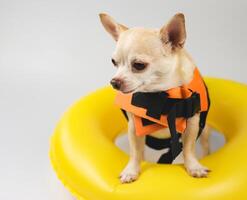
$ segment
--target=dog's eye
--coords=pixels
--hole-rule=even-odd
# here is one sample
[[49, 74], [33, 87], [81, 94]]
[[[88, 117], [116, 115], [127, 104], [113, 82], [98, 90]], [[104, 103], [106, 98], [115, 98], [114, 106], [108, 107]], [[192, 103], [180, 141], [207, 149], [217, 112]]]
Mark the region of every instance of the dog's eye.
[[114, 66], [117, 66], [117, 62], [112, 58], [111, 60]]
[[132, 65], [133, 70], [138, 72], [144, 70], [147, 66], [147, 64], [145, 63], [137, 62], [133, 62]]

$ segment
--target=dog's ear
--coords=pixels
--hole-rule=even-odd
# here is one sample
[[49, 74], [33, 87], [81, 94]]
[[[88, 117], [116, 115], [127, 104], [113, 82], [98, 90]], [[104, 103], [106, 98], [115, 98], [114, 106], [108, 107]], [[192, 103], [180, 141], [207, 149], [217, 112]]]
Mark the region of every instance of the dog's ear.
[[117, 41], [121, 33], [128, 29], [126, 26], [119, 24], [116, 22], [115, 21], [113, 18], [108, 15], [104, 13], [100, 13], [100, 15], [99, 13], [100, 19], [106, 31], [111, 34], [111, 36], [115, 39], [113, 40]]
[[168, 24], [162, 27], [160, 31], [160, 36], [162, 41], [164, 45], [166, 44], [170, 44], [173, 50], [179, 49], [183, 47], [186, 39], [185, 19], [184, 15], [182, 13], [178, 13], [170, 20]]

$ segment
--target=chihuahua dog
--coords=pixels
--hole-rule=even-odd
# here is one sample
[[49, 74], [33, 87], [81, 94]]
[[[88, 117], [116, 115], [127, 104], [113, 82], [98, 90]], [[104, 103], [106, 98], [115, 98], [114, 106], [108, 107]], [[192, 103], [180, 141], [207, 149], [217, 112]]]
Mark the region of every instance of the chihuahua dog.
[[[116, 42], [116, 48], [112, 56], [112, 63], [117, 68], [117, 72], [111, 81], [114, 88], [119, 90], [124, 93], [145, 92], [152, 92], [163, 91], [189, 83], [192, 80], [195, 67], [193, 60], [184, 48], [186, 38], [185, 19], [182, 13], [177, 14], [165, 25], [161, 29], [129, 28], [116, 22], [113, 18], [103, 12], [100, 17], [102, 23], [107, 32], [111, 35]], [[199, 115], [197, 114], [187, 120], [187, 126], [185, 131], [182, 135], [183, 146], [184, 166], [190, 176], [197, 177], [206, 177], [209, 171], [207, 167], [201, 165], [195, 155], [194, 148], [199, 128]], [[130, 158], [127, 165], [120, 175], [120, 179], [122, 183], [128, 183], [136, 180], [140, 173], [140, 163], [143, 158], [143, 153], [145, 137], [136, 136], [135, 131], [135, 126], [133, 122], [133, 117], [131, 113], [127, 113], [129, 121], [128, 124], [128, 136], [130, 147]], [[202, 135], [202, 142], [204, 149], [204, 155], [208, 154], [207, 132], [207, 128], [205, 128]], [[169, 137], [169, 130], [159, 131], [152, 134], [152, 136], [159, 137]]]

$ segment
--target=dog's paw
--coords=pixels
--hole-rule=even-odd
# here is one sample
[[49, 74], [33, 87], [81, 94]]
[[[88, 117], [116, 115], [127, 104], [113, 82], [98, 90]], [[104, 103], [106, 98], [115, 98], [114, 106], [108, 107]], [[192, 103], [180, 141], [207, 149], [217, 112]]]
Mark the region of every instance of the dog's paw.
[[211, 171], [206, 167], [202, 166], [200, 163], [194, 163], [189, 165], [188, 166], [187, 164], [186, 169], [189, 175], [193, 176], [191, 177], [202, 178], [207, 177], [209, 172]]
[[136, 181], [139, 175], [139, 170], [134, 167], [131, 165], [127, 165], [125, 169], [124, 169], [120, 175], [120, 178], [119, 176], [121, 183], [130, 183], [135, 181], [135, 179]]
[[120, 179], [121, 183], [130, 183], [135, 181], [136, 180], [137, 180], [139, 174], [137, 173], [124, 173], [120, 175]]

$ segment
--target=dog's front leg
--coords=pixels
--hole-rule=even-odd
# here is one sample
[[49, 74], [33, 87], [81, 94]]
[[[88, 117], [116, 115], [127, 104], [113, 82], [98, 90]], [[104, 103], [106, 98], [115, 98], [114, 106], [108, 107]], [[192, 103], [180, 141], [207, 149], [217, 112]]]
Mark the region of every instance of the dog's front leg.
[[135, 131], [135, 127], [132, 114], [128, 113], [127, 112], [129, 121], [128, 124], [128, 136], [130, 151], [130, 158], [128, 163], [124, 170], [122, 172], [120, 176], [120, 179], [122, 183], [129, 183], [134, 181], [138, 178], [140, 171], [140, 165], [141, 161], [143, 158], [144, 145], [145, 137], [137, 136], [136, 135]]
[[196, 115], [188, 119], [187, 123], [187, 127], [184, 134], [183, 135], [183, 146], [184, 164], [186, 169], [189, 174], [194, 177], [205, 177], [207, 176], [209, 171], [208, 168], [205, 167], [200, 164], [195, 155], [195, 144], [197, 137], [199, 129], [199, 114], [196, 114]]

